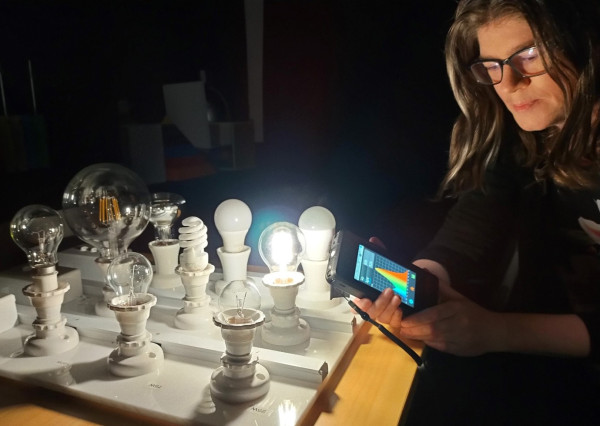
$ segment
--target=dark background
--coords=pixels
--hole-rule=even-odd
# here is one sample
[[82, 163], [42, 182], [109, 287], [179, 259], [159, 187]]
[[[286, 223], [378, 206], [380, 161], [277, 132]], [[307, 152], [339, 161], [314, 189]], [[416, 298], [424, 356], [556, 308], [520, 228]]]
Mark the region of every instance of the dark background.
[[[332, 210], [340, 227], [348, 227], [364, 235], [381, 235], [388, 245], [410, 254], [430, 237], [445, 210], [428, 202], [444, 173], [451, 125], [457, 113], [445, 73], [443, 42], [456, 2], [343, 1], [323, 0], [264, 0], [264, 142], [257, 144], [256, 167], [238, 171], [219, 170], [205, 177], [152, 185], [150, 189], [180, 192], [187, 200], [182, 214], [200, 216], [212, 230], [208, 248], [221, 246], [212, 221], [213, 210], [224, 198], [242, 198], [253, 210], [254, 219], [248, 243], [252, 246], [261, 228], [280, 218], [294, 222], [303, 210], [318, 203]], [[143, 0], [93, 2], [71, 1], [2, 1], [0, 5], [0, 59], [9, 116], [33, 114], [26, 60], [32, 61], [36, 87], [37, 112], [45, 121], [50, 165], [23, 171], [1, 171], [0, 187], [5, 201], [0, 214], [2, 250], [6, 250], [8, 223], [16, 211], [27, 204], [40, 203], [59, 209], [64, 188], [76, 172], [90, 164], [107, 161], [124, 163], [119, 130], [124, 123], [160, 123], [165, 117], [162, 84], [197, 80], [201, 69], [206, 71], [207, 84], [220, 92], [228, 102], [231, 120], [248, 120], [246, 52], [243, 0]], [[142, 239], [131, 248], [145, 248]]]

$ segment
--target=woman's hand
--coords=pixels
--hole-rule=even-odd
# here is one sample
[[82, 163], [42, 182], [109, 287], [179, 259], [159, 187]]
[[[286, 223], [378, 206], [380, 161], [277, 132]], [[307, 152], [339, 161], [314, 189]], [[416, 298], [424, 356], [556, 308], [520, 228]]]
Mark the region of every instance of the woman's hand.
[[505, 322], [502, 315], [485, 309], [471, 301], [453, 289], [448, 284], [440, 282], [440, 304], [414, 314], [401, 321], [398, 334], [402, 337], [419, 340], [431, 347], [441, 351], [464, 356], [473, 356], [504, 349], [507, 335]]
[[384, 324], [388, 324], [393, 328], [399, 328], [402, 320], [402, 312], [399, 308], [402, 299], [390, 288], [386, 288], [378, 298], [374, 302], [366, 298], [358, 299], [354, 299], [354, 301], [358, 307], [368, 314], [373, 319]]

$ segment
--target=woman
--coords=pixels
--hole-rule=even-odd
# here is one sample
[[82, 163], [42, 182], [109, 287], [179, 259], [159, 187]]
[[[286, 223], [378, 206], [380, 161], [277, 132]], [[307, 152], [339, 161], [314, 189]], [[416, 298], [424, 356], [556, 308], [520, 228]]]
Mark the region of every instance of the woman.
[[[600, 86], [600, 15], [597, 1], [465, 0], [459, 3], [446, 43], [447, 68], [454, 93], [462, 112], [454, 127], [450, 150], [449, 169], [441, 190], [459, 196], [459, 200], [435, 239], [414, 263], [438, 276], [441, 286], [441, 304], [404, 320], [397, 308], [401, 300], [389, 290], [372, 304], [367, 300], [358, 301], [373, 317], [397, 327], [401, 336], [421, 340], [432, 347], [459, 355], [472, 355], [498, 351], [547, 353], [576, 356], [599, 355], [600, 263], [594, 239], [600, 222], [600, 165], [598, 155], [598, 105]], [[455, 278], [468, 279], [469, 268], [476, 270], [478, 261], [485, 258], [488, 250], [503, 243], [510, 230], [519, 232], [520, 277], [514, 288], [513, 307], [542, 313], [497, 313], [479, 307], [451, 288]], [[586, 275], [592, 282], [584, 284], [576, 272]], [[543, 277], [554, 277], [547, 283]]]
[[[399, 336], [422, 341], [428, 346], [444, 353], [462, 356], [488, 355], [475, 358], [455, 358], [451, 365], [471, 365], [504, 353], [500, 375], [514, 370], [505, 363], [507, 357], [529, 365], [524, 377], [547, 359], [600, 361], [600, 136], [598, 110], [600, 95], [600, 3], [596, 0], [460, 0], [446, 42], [447, 69], [454, 94], [461, 111], [452, 132], [448, 170], [440, 191], [458, 198], [434, 240], [419, 255], [413, 263], [437, 275], [440, 282], [440, 304], [403, 319], [398, 296], [388, 289], [373, 303], [363, 298], [357, 303], [373, 317], [394, 327]], [[490, 293], [495, 289], [477, 287], [485, 273], [515, 239], [520, 269], [507, 303], [499, 310], [492, 310], [464, 295]], [[472, 384], [484, 381], [506, 397], [505, 388], [512, 392], [523, 382], [492, 378], [488, 366], [471, 371]], [[430, 388], [461, 380], [446, 369], [445, 379], [430, 379]], [[549, 380], [561, 372], [562, 366], [539, 374], [538, 380]], [[482, 396], [472, 409], [490, 406]], [[472, 385], [485, 394], [489, 389], [482, 385]], [[566, 406], [567, 398], [549, 404]], [[544, 393], [543, 404], [548, 395], [539, 389], [526, 394]], [[522, 354], [553, 355], [534, 358]], [[425, 408], [418, 413], [427, 414], [435, 410]], [[478, 375], [486, 371], [485, 381]], [[597, 391], [596, 383], [588, 388]]]

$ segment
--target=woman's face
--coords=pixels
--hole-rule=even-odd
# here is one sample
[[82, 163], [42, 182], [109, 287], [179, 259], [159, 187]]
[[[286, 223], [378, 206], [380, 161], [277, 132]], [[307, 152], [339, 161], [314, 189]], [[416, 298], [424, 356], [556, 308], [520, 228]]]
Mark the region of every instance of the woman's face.
[[[513, 116], [518, 125], [525, 131], [538, 131], [554, 126], [562, 127], [565, 119], [564, 97], [560, 88], [554, 80], [547, 74], [531, 77], [522, 77], [509, 66], [504, 64], [502, 81], [493, 86], [499, 96]], [[480, 50], [480, 57], [487, 58], [505, 59], [521, 49], [535, 44], [531, 28], [523, 18], [516, 16], [510, 16], [497, 19], [479, 28], [477, 33]]]

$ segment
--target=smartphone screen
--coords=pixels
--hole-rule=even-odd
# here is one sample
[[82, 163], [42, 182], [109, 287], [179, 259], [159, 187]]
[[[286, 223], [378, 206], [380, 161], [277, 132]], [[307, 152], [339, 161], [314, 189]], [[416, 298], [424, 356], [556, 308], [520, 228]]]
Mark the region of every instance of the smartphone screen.
[[401, 298], [403, 303], [414, 308], [415, 289], [416, 283], [416, 273], [371, 250], [363, 245], [359, 243], [355, 268], [354, 279], [381, 291], [388, 287], [392, 288]]

